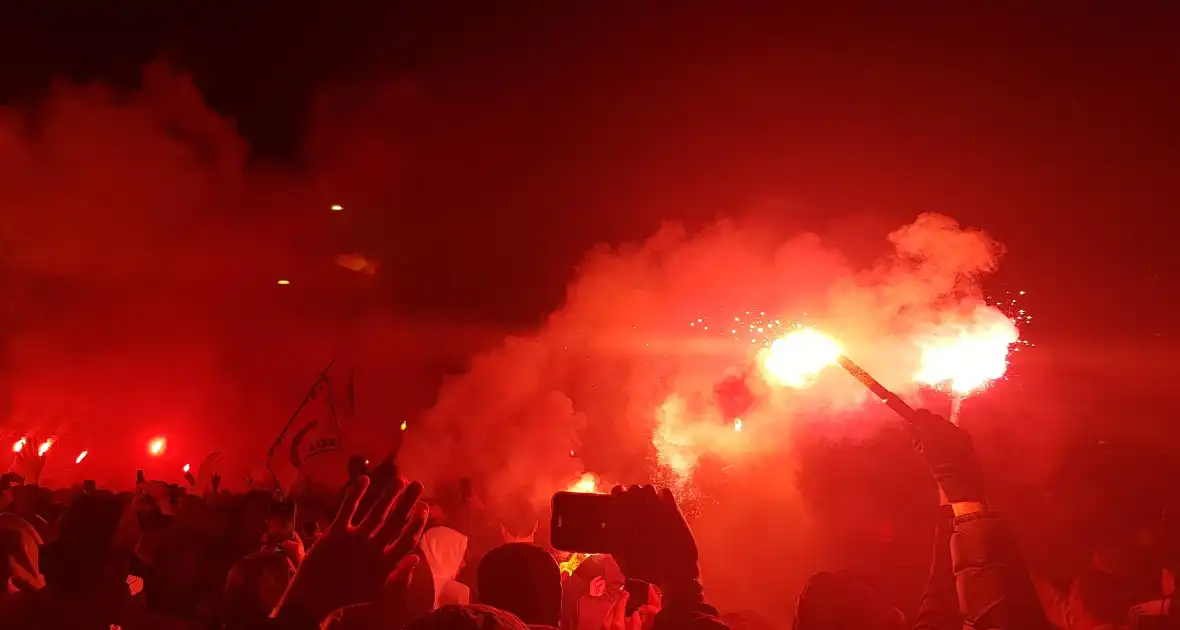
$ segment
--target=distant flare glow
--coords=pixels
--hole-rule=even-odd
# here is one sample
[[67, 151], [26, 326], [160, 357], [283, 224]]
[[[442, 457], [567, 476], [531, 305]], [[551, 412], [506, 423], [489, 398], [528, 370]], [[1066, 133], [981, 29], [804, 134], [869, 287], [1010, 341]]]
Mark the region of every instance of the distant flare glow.
[[28, 441], [28, 437], [22, 437], [13, 444], [12, 450], [15, 454], [21, 452]]
[[371, 276], [377, 272], [378, 267], [376, 263], [370, 260], [363, 255], [358, 253], [347, 253], [336, 256], [336, 264], [348, 270], [365, 274]]
[[600, 493], [598, 489], [598, 478], [592, 473], [584, 473], [579, 480], [567, 488], [567, 492], [580, 493]]
[[39, 447], [38, 451], [38, 455], [43, 457], [53, 445], [55, 441], [54, 438], [49, 438], [42, 443]]
[[87, 456], [89, 451], [85, 450], [84, 450], [77, 456], [75, 462], [76, 464], [80, 464]]
[[832, 338], [811, 328], [803, 328], [778, 339], [771, 343], [769, 349], [764, 353], [762, 365], [771, 383], [797, 388], [803, 388], [812, 384], [820, 371], [835, 362], [841, 352], [839, 344]]
[[278, 286], [279, 285], [289, 285], [290, 281], [285, 279], [281, 279], [277, 281]]
[[734, 418], [733, 423], [733, 428], [736, 433], [742, 431], [743, 423], [742, 418]]
[[334, 204], [330, 206], [331, 211], [335, 212], [339, 212], [343, 211], [343, 206], [338, 204]]
[[151, 441], [148, 448], [149, 452], [152, 456], [159, 456], [166, 450], [166, 439], [162, 437], [158, 437]]
[[185, 473], [189, 473], [191, 468], [190, 464], [185, 464], [183, 467], [183, 472]]
[[408, 426], [406, 421], [403, 421], [400, 425], [400, 430], [402, 431], [406, 431]]

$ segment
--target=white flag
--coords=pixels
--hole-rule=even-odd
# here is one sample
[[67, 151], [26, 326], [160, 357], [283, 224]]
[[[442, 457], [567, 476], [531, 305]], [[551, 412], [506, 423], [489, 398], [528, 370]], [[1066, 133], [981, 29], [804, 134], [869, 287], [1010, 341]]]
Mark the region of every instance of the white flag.
[[334, 379], [331, 373], [333, 362], [317, 380], [310, 392], [271, 447], [267, 459], [267, 466], [284, 494], [289, 494], [296, 481], [305, 462], [311, 458], [324, 453], [338, 451], [342, 449], [339, 424], [340, 415], [350, 415], [353, 409], [352, 376], [337, 388], [333, 386]]

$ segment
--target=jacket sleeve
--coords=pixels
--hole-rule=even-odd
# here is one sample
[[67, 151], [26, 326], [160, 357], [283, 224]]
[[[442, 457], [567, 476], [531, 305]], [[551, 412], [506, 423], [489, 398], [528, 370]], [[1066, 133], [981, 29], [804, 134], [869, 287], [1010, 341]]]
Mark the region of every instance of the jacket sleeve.
[[1004, 521], [995, 513], [989, 511], [964, 515], [956, 518], [950, 546], [960, 610], [965, 616], [967, 625], [978, 629], [1033, 630], [1046, 630], [1050, 627], [1014, 538]]
[[940, 513], [935, 530], [934, 545], [929, 578], [922, 596], [913, 626], [914, 630], [960, 630], [963, 625], [963, 616], [960, 612], [951, 555], [951, 544], [954, 514], [948, 508]]
[[697, 580], [689, 584], [681, 585], [665, 590], [663, 606], [655, 619], [653, 630], [728, 630], [728, 625], [720, 619], [717, 610], [705, 602], [703, 588]]

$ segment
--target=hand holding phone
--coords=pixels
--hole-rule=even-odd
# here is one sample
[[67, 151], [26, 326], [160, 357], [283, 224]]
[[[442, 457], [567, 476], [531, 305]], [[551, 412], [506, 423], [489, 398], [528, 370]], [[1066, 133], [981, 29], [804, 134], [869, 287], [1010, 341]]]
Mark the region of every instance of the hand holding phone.
[[671, 585], [685, 585], [699, 581], [698, 553], [694, 537], [672, 493], [667, 489], [657, 490], [652, 486], [633, 486], [627, 489], [617, 488], [609, 495], [560, 492], [554, 495], [551, 528], [551, 540], [554, 547], [562, 550], [587, 553], [609, 553], [616, 559], [627, 576], [667, 587]]
[[641, 608], [647, 606], [654, 606], [657, 610], [660, 606], [660, 600], [658, 592], [655, 586], [641, 580], [627, 579], [624, 586], [624, 591], [628, 596], [625, 608], [625, 616], [629, 619]]

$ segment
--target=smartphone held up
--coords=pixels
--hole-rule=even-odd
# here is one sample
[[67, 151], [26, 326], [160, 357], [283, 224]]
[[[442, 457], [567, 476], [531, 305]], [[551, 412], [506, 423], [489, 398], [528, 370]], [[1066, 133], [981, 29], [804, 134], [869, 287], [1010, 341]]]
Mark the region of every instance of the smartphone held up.
[[552, 495], [551, 544], [558, 550], [579, 553], [615, 553], [619, 551], [622, 538], [622, 527], [625, 521], [618, 498], [608, 494], [559, 492]]

